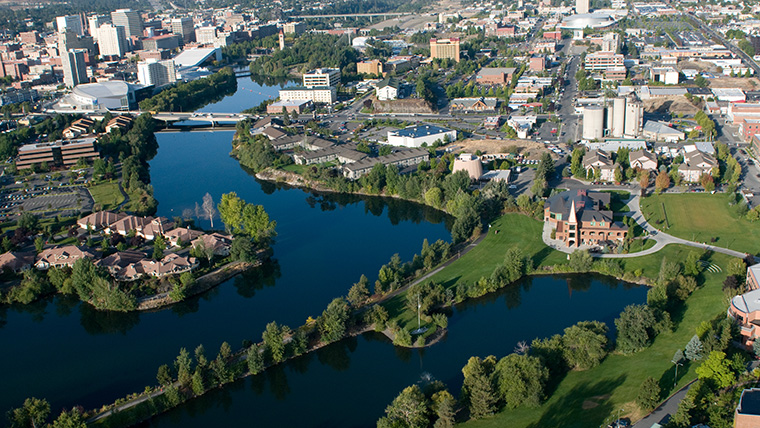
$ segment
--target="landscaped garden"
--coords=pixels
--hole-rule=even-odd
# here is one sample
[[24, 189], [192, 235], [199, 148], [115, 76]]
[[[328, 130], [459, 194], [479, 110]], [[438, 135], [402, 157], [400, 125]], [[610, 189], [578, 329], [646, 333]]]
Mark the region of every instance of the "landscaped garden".
[[674, 236], [693, 241], [711, 243], [716, 246], [753, 254], [760, 253], [760, 228], [740, 215], [736, 204], [730, 205], [734, 200], [734, 194], [695, 194], [675, 194], [653, 195], [641, 199], [641, 208], [646, 219], [656, 228]]

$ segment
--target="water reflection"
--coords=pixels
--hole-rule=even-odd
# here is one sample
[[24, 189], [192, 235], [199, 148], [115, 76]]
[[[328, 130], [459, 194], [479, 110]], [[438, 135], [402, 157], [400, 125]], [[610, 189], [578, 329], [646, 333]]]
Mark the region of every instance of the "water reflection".
[[246, 298], [251, 298], [255, 295], [257, 290], [263, 289], [265, 287], [271, 287], [275, 285], [277, 279], [281, 277], [281, 267], [277, 260], [272, 260], [257, 268], [249, 270], [237, 276], [233, 280], [233, 285], [236, 289], [239, 295]]
[[140, 320], [140, 316], [139, 312], [125, 312], [100, 311], [88, 304], [79, 304], [80, 322], [83, 328], [91, 335], [113, 334], [118, 333], [125, 335], [130, 330], [139, 324]]

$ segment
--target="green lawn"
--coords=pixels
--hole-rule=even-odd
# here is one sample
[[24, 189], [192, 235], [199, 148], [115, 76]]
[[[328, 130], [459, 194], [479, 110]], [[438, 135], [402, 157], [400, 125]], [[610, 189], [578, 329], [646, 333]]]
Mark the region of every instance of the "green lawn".
[[[492, 223], [487, 236], [479, 245], [444, 269], [430, 278], [430, 281], [443, 284], [447, 288], [454, 287], [459, 281], [474, 282], [484, 276], [489, 277], [496, 266], [503, 263], [505, 254], [508, 249], [517, 246], [527, 255], [532, 256], [534, 266], [545, 266], [559, 264], [566, 260], [566, 254], [552, 249], [544, 244], [541, 237], [543, 223], [527, 216], [519, 214], [507, 214]], [[383, 304], [388, 310], [391, 318], [398, 317], [401, 324], [416, 327], [416, 314], [405, 309], [406, 294], [402, 293]]]
[[634, 253], [642, 251], [653, 247], [657, 243], [653, 239], [636, 239], [631, 242], [629, 249], [629, 253]]
[[717, 246], [754, 254], [760, 253], [760, 226], [739, 217], [728, 204], [732, 196], [724, 194], [680, 194], [652, 195], [641, 200], [641, 208], [648, 221], [657, 228], [680, 238], [701, 242], [711, 242], [712, 238], [718, 239], [713, 243]]
[[628, 206], [621, 201], [626, 200], [630, 197], [630, 192], [619, 190], [603, 190], [602, 193], [610, 193], [611, 195], [610, 209], [616, 213], [621, 212], [625, 212], [629, 211]]
[[[612, 355], [606, 358], [600, 366], [584, 372], [571, 372], [563, 378], [547, 402], [538, 408], [507, 410], [487, 419], [464, 423], [466, 427], [594, 427], [608, 421], [622, 409], [622, 416], [637, 418], [641, 416], [634, 403], [639, 388], [645, 377], [652, 376], [659, 380], [665, 396], [669, 395], [673, 388], [674, 366], [670, 361], [677, 349], [683, 348], [693, 335], [698, 324], [705, 320], [725, 315], [726, 306], [721, 288], [725, 273], [713, 273], [705, 272], [703, 280], [704, 285], [695, 291], [685, 304], [682, 312], [674, 316], [675, 331], [660, 334], [650, 348], [630, 356]], [[667, 246], [658, 254], [631, 260], [626, 263], [634, 266], [643, 264], [659, 266], [660, 253], [670, 258], [687, 253], [690, 249], [679, 246]], [[695, 365], [680, 367], [678, 388], [695, 378]], [[731, 257], [715, 253], [709, 260], [725, 269]]]
[[124, 200], [124, 196], [120, 190], [117, 182], [108, 182], [107, 183], [103, 183], [89, 187], [88, 189], [95, 203], [101, 205], [103, 210], [109, 210], [117, 208]]

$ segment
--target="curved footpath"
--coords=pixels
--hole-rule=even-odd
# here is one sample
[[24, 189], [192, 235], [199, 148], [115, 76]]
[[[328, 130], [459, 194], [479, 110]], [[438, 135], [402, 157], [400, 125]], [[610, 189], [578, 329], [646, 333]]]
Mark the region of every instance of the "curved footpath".
[[[652, 247], [642, 251], [626, 254], [592, 254], [593, 257], [602, 258], [631, 258], [653, 254], [657, 252], [667, 245], [672, 244], [679, 244], [721, 253], [734, 257], [745, 258], [748, 254], [732, 250], [703, 243], [691, 241], [676, 237], [661, 231], [657, 229], [647, 222], [640, 208], [640, 195], [634, 195], [623, 201], [631, 210], [625, 214], [634, 219], [634, 221], [648, 233], [647, 238], [655, 241], [657, 243]], [[569, 254], [577, 249], [567, 247], [560, 241], [555, 239], [551, 239], [551, 234], [552, 228], [550, 222], [544, 222], [544, 226], [542, 237], [545, 244], [559, 251]], [[631, 191], [636, 189], [625, 189]]]

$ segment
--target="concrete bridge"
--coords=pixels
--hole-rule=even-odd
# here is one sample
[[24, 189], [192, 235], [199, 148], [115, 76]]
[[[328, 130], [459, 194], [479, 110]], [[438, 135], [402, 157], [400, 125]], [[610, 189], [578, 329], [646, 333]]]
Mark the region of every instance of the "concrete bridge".
[[[151, 112], [153, 118], [156, 120], [168, 123], [183, 121], [209, 122], [216, 126], [217, 126], [221, 123], [235, 123], [250, 118], [257, 118], [257, 115], [238, 113], [202, 113], [156, 112]], [[135, 114], [138, 115], [144, 112], [140, 111], [136, 111]]]
[[290, 16], [290, 18], [299, 19], [311, 19], [334, 18], [341, 18], [364, 17], [374, 17], [379, 16], [384, 18], [401, 16], [414, 15], [414, 13], [408, 12], [389, 12], [385, 13], [367, 13], [345, 14], [336, 14], [314, 15], [296, 15]]

